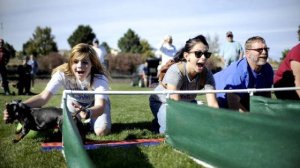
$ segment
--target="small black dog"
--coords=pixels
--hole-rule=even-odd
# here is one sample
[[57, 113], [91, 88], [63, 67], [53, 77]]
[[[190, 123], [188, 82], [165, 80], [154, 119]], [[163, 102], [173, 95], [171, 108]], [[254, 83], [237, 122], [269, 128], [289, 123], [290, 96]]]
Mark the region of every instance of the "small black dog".
[[[6, 123], [12, 123], [16, 120], [18, 120], [22, 125], [22, 129], [16, 132], [16, 138], [12, 141], [15, 143], [19, 142], [19, 141], [27, 135], [30, 130], [40, 131], [43, 130], [47, 130], [57, 128], [62, 132], [63, 113], [61, 108], [52, 107], [40, 108], [31, 108], [26, 105], [19, 100], [14, 100], [11, 102], [6, 104], [6, 109], [8, 113], [9, 117], [6, 121]], [[74, 116], [73, 117], [74, 121], [78, 128], [83, 141], [85, 140], [85, 136], [86, 134], [85, 132], [83, 123], [80, 121], [78, 117]]]

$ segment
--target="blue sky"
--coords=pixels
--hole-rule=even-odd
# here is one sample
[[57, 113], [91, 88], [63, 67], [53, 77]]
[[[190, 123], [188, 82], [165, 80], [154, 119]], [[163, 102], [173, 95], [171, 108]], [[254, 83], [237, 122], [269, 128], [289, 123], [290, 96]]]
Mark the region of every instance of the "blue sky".
[[34, 31], [37, 26], [46, 27], [50, 27], [54, 36], [59, 49], [71, 49], [67, 40], [79, 25], [89, 25], [101, 42], [106, 41], [112, 48], [117, 48], [117, 42], [129, 28], [133, 29], [141, 39], [146, 39], [154, 48], [159, 44], [164, 36], [169, 34], [173, 36], [174, 44], [178, 49], [182, 47], [187, 39], [191, 38], [199, 34], [214, 36], [218, 36], [220, 45], [225, 42], [225, 34], [230, 29], [234, 34], [234, 39], [244, 45], [245, 41], [250, 37], [258, 35], [264, 37], [270, 49], [270, 57], [274, 59], [280, 59], [282, 50], [292, 47], [298, 43], [297, 32], [300, 21], [300, 0], [186, 0], [117, 0], [66, 0], [62, 1], [58, 0], [51, 0], [47, 1], [39, 0], [0, 0], [0, 34], [5, 40], [14, 46], [16, 50], [21, 50], [23, 44], [31, 38]]

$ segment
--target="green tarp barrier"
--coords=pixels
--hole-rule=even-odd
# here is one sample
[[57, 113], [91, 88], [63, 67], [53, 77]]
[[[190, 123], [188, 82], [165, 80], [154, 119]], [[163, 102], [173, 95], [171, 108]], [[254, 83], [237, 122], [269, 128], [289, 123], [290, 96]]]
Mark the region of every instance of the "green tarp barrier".
[[234, 168], [235, 167], [240, 168], [247, 167], [251, 168], [270, 167], [290, 168], [295, 167], [300, 167], [300, 105], [299, 101], [283, 101], [253, 96], [250, 101], [250, 113], [241, 113], [234, 111], [223, 109], [217, 109], [211, 108], [205, 105], [199, 106], [194, 104], [176, 101], [168, 100], [167, 113], [167, 126], [166, 135], [167, 143], [180, 150], [198, 159], [216, 167]]
[[73, 168], [91, 168], [95, 167], [84, 148], [83, 145], [79, 132], [76, 125], [75, 125], [70, 113], [67, 110], [66, 103], [64, 108], [63, 115], [63, 137], [64, 153], [67, 164], [68, 167]]

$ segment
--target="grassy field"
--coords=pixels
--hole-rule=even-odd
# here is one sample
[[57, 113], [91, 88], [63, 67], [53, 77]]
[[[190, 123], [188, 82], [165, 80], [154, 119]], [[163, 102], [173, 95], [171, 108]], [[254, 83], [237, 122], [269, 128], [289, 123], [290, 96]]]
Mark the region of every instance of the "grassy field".
[[[187, 155], [176, 152], [169, 144], [162, 144], [154, 147], [109, 148], [102, 148], [95, 150], [89, 150], [88, 153], [90, 157], [97, 167], [141, 167], [145, 168], [160, 167], [201, 167], [189, 158]], [[150, 132], [152, 116], [148, 103], [148, 95], [137, 96], [135, 95], [110, 95], [112, 107], [112, 132], [110, 135], [102, 137], [97, 137], [92, 134], [87, 135], [89, 139], [102, 140], [124, 140], [140, 138], [158, 138], [163, 136]], [[59, 168], [63, 167], [67, 167], [64, 159], [60, 151], [45, 152], [41, 151], [41, 143], [46, 140], [46, 137], [34, 138], [26, 138], [16, 144], [11, 143], [14, 136], [14, 131], [16, 127], [16, 124], [6, 124], [2, 121], [0, 122], [0, 168], [31, 167]], [[152, 90], [148, 88], [131, 87], [128, 81], [119, 81], [113, 80], [111, 87], [112, 90]], [[0, 115], [1, 121], [3, 117], [2, 112], [5, 106], [5, 103], [15, 99], [27, 100], [28, 96], [3, 96], [3, 90], [0, 90], [0, 107], [1, 113]], [[53, 98], [51, 100], [46, 106], [59, 106], [62, 94], [60, 93]], [[36, 86], [34, 92], [39, 93], [45, 86], [47, 81], [38, 81]]]

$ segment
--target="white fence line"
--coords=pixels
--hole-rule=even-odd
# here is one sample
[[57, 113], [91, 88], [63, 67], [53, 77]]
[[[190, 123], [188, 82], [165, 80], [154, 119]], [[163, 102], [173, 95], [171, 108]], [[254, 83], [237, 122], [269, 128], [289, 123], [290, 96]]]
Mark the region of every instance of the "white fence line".
[[99, 94], [118, 95], [142, 95], [161, 94], [197, 94], [216, 93], [239, 93], [244, 92], [249, 93], [260, 92], [285, 91], [296, 90], [300, 90], [300, 87], [284, 87], [282, 88], [273, 88], [249, 89], [243, 89], [223, 90], [192, 90], [186, 91], [188, 90], [180, 90], [182, 91], [175, 90], [153, 91], [88, 91], [68, 90], [64, 90], [63, 92], [63, 96], [65, 99], [66, 95], [73, 94]]

